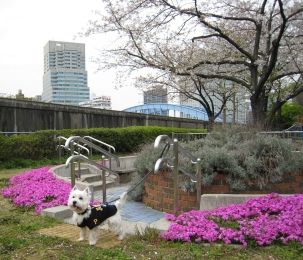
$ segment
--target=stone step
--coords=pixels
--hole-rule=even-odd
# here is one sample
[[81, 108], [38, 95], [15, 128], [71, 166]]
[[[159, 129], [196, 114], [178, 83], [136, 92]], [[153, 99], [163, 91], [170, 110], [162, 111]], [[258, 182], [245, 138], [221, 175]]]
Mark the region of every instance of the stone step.
[[[97, 191], [102, 190], [103, 186], [103, 182], [101, 181], [95, 181], [97, 182], [93, 182], [89, 183], [89, 187], [92, 187], [93, 189], [93, 191]], [[107, 188], [112, 187], [119, 184], [118, 182], [117, 184], [117, 182], [113, 180], [108, 180], [107, 178], [106, 185]]]
[[[81, 166], [80, 171], [80, 176], [87, 174], [89, 174], [90, 173], [90, 169], [88, 168], [82, 168]], [[79, 173], [79, 170], [77, 166], [75, 169], [76, 174]]]
[[132, 174], [138, 170], [136, 168], [132, 168], [128, 169], [117, 168], [116, 170], [115, 168], [115, 171], [118, 175], [119, 173], [120, 179], [120, 183], [126, 183], [130, 182], [132, 178]]
[[101, 174], [97, 174], [89, 173], [87, 174], [81, 174], [81, 181], [89, 183], [96, 182], [96, 181], [100, 181], [102, 180], [102, 176]]
[[63, 206], [58, 206], [50, 208], [44, 209], [42, 210], [41, 214], [47, 216], [52, 217], [58, 219], [66, 219], [72, 217], [73, 213], [71, 209], [70, 210], [68, 206], [61, 205]]

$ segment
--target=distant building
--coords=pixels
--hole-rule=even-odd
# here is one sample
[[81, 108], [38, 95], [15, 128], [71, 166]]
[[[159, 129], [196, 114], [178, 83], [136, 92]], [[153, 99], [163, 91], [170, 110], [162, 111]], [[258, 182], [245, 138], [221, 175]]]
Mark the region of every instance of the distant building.
[[[236, 123], [245, 124], [249, 122], [251, 117], [249, 96], [246, 90], [244, 88], [237, 90], [234, 95], [232, 95], [226, 103], [224, 107], [220, 116], [224, 122], [231, 123]], [[183, 94], [180, 94], [180, 104], [189, 106], [202, 108], [202, 106], [197, 100], [190, 99]], [[215, 112], [218, 112], [222, 105], [222, 101], [214, 95], [209, 95], [212, 100]], [[233, 84], [226, 80], [225, 84]]]
[[163, 86], [158, 86], [143, 92], [144, 104], [157, 103], [167, 103], [168, 101], [168, 96], [167, 89], [162, 87]]
[[79, 105], [79, 106], [86, 107], [98, 108], [102, 109], [106, 109], [111, 110], [111, 97], [109, 96], [99, 96], [101, 97], [96, 97], [91, 100], [87, 101], [80, 102]]
[[41, 95], [37, 95], [31, 99], [34, 101], [40, 101], [41, 103], [42, 99], [42, 96]]
[[23, 94], [21, 89], [19, 89], [17, 94], [16, 94], [15, 98], [20, 100], [21, 99], [25, 99], [25, 98], [24, 94]]
[[77, 105], [81, 102], [89, 100], [90, 93], [87, 84], [87, 72], [85, 69], [85, 45], [86, 44], [56, 41], [49, 41], [44, 48], [44, 65], [43, 86], [42, 101], [56, 103], [73, 105]]

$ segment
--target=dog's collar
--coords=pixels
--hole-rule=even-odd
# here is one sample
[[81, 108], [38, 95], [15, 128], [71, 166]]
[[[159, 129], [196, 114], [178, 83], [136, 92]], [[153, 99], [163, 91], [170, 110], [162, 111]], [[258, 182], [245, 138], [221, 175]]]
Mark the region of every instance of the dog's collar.
[[79, 215], [85, 215], [83, 214], [87, 213], [88, 209], [85, 209], [85, 211], [81, 213], [76, 213]]

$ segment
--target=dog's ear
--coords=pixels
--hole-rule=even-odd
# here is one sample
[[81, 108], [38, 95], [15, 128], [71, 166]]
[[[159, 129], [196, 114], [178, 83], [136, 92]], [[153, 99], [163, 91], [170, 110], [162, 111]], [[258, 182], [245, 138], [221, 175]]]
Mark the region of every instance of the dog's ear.
[[91, 195], [91, 192], [89, 188], [90, 187], [86, 187], [84, 190], [90, 198]]
[[78, 190], [77, 186], [75, 184], [72, 190], [73, 191]]

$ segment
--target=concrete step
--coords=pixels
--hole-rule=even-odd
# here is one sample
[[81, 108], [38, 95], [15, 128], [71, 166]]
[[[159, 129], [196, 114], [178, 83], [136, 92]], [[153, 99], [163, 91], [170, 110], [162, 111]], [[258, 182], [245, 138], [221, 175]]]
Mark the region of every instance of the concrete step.
[[44, 209], [42, 210], [41, 214], [47, 216], [52, 217], [58, 219], [64, 219], [71, 218], [73, 214], [72, 210], [67, 206], [61, 205], [63, 206], [58, 206], [50, 208]]
[[[80, 170], [80, 174], [81, 176], [87, 174], [89, 174], [90, 173], [90, 169], [88, 168], [82, 168], [81, 166]], [[75, 172], [76, 174], [79, 173], [79, 170], [77, 166], [75, 169]]]
[[118, 175], [119, 173], [120, 179], [120, 183], [126, 183], [130, 182], [132, 178], [132, 174], [137, 171], [136, 168], [132, 168], [128, 169], [117, 168], [116, 170], [115, 168], [115, 171]]
[[97, 174], [89, 173], [87, 174], [81, 174], [81, 181], [85, 182], [90, 183], [98, 181], [101, 181], [102, 179], [102, 178], [101, 174]]
[[[93, 182], [89, 183], [89, 186], [93, 188], [94, 191], [97, 191], [102, 190], [103, 186], [103, 182], [101, 181], [95, 181], [97, 182]], [[117, 182], [113, 180], [108, 180], [107, 178], [106, 185], [107, 188], [112, 187], [119, 184], [118, 182], [117, 184]]]

